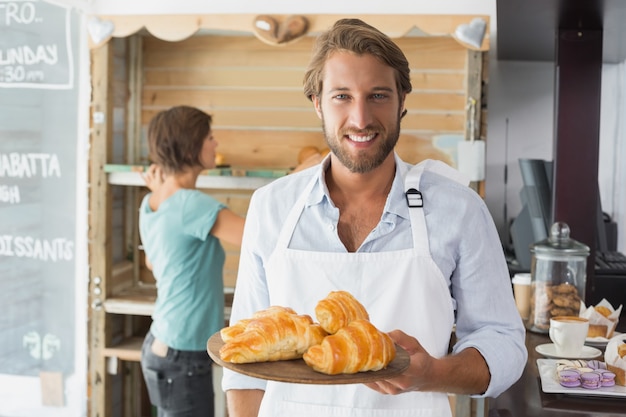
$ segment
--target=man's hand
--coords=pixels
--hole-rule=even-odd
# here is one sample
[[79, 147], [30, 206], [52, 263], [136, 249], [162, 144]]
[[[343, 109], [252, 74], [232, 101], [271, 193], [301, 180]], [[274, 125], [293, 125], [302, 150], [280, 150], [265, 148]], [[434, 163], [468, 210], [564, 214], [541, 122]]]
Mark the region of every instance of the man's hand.
[[490, 377], [489, 369], [482, 355], [475, 348], [468, 348], [454, 355], [450, 355], [440, 358], [436, 358], [430, 355], [416, 339], [399, 330], [394, 330], [388, 334], [394, 342], [406, 350], [410, 356], [410, 364], [408, 369], [400, 376], [386, 380], [365, 384], [370, 388], [380, 393], [393, 395], [413, 391], [429, 391], [462, 394], [483, 394], [489, 385]]
[[405, 392], [426, 390], [425, 387], [429, 381], [426, 380], [434, 358], [430, 356], [416, 339], [399, 330], [389, 331], [389, 335], [395, 343], [403, 348], [410, 356], [410, 364], [408, 369], [401, 375], [392, 379], [364, 384], [368, 387], [382, 394], [399, 394]]

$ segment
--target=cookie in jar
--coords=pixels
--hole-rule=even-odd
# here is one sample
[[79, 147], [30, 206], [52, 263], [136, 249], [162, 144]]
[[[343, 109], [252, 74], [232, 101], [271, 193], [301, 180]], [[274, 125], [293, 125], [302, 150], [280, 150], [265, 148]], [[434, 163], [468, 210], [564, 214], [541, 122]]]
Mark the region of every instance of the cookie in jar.
[[548, 332], [550, 324], [550, 318], [558, 316], [578, 316], [581, 305], [581, 298], [579, 294], [578, 289], [575, 285], [568, 283], [554, 284], [543, 281], [535, 281], [531, 283], [531, 310], [528, 324], [530, 329], [540, 332]]
[[550, 318], [558, 316], [578, 316], [581, 308], [581, 301], [585, 298], [586, 275], [586, 263], [589, 252], [589, 247], [570, 238], [570, 230], [566, 223], [557, 222], [550, 228], [550, 236], [546, 239], [535, 244], [531, 245], [531, 297], [530, 316], [527, 324], [529, 330], [541, 333], [548, 333], [550, 324]]

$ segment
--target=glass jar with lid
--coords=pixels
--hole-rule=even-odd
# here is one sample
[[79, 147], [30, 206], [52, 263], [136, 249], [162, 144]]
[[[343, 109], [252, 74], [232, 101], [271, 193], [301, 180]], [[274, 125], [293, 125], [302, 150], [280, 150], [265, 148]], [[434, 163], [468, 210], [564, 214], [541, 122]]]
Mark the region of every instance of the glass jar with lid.
[[579, 316], [581, 301], [585, 299], [586, 271], [587, 258], [590, 251], [589, 247], [570, 238], [570, 230], [568, 224], [561, 222], [552, 224], [549, 237], [530, 246], [531, 256], [531, 296], [530, 315], [527, 325], [529, 330], [541, 333], [548, 333], [550, 324], [550, 318], [557, 316]]

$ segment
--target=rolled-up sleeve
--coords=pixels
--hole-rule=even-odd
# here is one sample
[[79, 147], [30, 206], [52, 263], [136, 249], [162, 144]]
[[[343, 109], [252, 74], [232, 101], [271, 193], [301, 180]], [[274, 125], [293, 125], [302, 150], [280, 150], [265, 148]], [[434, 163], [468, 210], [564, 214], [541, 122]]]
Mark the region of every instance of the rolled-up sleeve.
[[483, 202], [467, 202], [471, 206], [478, 205], [478, 209], [465, 210], [463, 215], [464, 232], [457, 248], [459, 255], [457, 264], [451, 278], [451, 290], [457, 309], [456, 331], [457, 341], [452, 352], [457, 352], [470, 347], [476, 348], [484, 358], [489, 368], [491, 378], [487, 391], [479, 397], [496, 397], [506, 390], [520, 378], [526, 363], [528, 354], [525, 344], [525, 328], [515, 305], [510, 278], [503, 251], [493, 220]]

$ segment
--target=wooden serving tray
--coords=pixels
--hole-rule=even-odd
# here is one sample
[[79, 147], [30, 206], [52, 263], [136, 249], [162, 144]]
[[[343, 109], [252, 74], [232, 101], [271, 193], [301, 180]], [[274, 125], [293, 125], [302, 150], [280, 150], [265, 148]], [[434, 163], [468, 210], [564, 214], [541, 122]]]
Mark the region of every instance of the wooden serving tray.
[[317, 372], [310, 367], [301, 359], [282, 361], [241, 364], [236, 364], [223, 361], [220, 357], [219, 350], [224, 344], [218, 331], [207, 341], [207, 351], [214, 362], [223, 367], [245, 375], [267, 380], [292, 383], [329, 385], [334, 384], [348, 384], [373, 382], [391, 378], [400, 374], [408, 368], [410, 361], [409, 353], [396, 344], [396, 357], [386, 368], [376, 371], [359, 372], [355, 374], [349, 374], [329, 375]]

